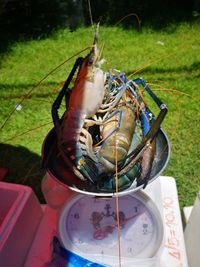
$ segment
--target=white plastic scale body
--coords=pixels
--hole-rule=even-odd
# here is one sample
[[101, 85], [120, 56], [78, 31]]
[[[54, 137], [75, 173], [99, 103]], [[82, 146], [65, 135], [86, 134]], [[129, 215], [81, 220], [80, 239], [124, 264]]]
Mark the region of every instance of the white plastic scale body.
[[[170, 147], [168, 138], [161, 128], [156, 136], [156, 153], [149, 184], [145, 190], [138, 191], [142, 186], [135, 189], [131, 187], [125, 191], [119, 192], [119, 214], [121, 222], [120, 233], [121, 258], [122, 266], [148, 267], [152, 266], [169, 267], [187, 267], [187, 262], [184, 243], [183, 233], [178, 200], [176, 186], [174, 178], [166, 177], [159, 177], [165, 168], [168, 162], [170, 153]], [[61, 241], [65, 248], [87, 259], [101, 264], [107, 266], [118, 266], [118, 239], [117, 230], [115, 198], [109, 199], [97, 199], [98, 196], [111, 197], [113, 194], [101, 194], [82, 190], [73, 187], [67, 187], [68, 193], [67, 198], [59, 219], [58, 226], [58, 233]], [[57, 180], [62, 184], [63, 180], [67, 179], [67, 172], [64, 171], [63, 166], [59, 160], [57, 160], [56, 153], [52, 153], [48, 159], [47, 170], [47, 176]], [[52, 129], [47, 136], [43, 145], [43, 156], [48, 155], [55, 139], [55, 129]]]
[[[187, 261], [184, 243], [183, 233], [178, 200], [176, 186], [174, 179], [170, 177], [160, 177], [146, 188], [148, 189], [138, 191], [134, 193], [119, 197], [120, 236], [121, 266], [126, 267], [132, 266], [141, 267], [159, 266], [162, 267], [187, 267]], [[107, 266], [119, 266], [118, 245], [118, 234], [116, 208], [116, 203], [115, 198], [108, 198], [104, 199], [78, 193], [69, 198], [61, 212], [58, 224], [58, 231], [61, 242], [65, 248], [91, 261]]]

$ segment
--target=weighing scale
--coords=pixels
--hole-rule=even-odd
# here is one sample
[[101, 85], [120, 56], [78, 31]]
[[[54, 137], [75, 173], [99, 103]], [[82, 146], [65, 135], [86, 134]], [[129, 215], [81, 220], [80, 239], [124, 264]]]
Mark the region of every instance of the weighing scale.
[[[94, 262], [100, 263], [106, 266], [118, 266], [118, 233], [117, 224], [116, 203], [115, 198], [105, 199], [77, 194], [70, 201], [66, 203], [62, 211], [59, 219], [58, 230], [60, 239], [65, 248], [77, 254]], [[138, 192], [119, 197], [119, 210], [120, 232], [121, 260], [122, 266], [132, 266], [135, 258], [141, 262], [155, 256], [162, 243], [163, 237], [163, 226], [161, 217], [157, 207], [149, 197], [144, 192]]]
[[[177, 191], [173, 197], [165, 196], [171, 191], [176, 190], [175, 181], [173, 186], [166, 192], [167, 185], [163, 185], [163, 182], [158, 178], [166, 166], [168, 162], [170, 154], [170, 147], [168, 139], [164, 131], [160, 129], [156, 138], [156, 154], [153, 165], [148, 186], [145, 190], [140, 190], [143, 186], [135, 187], [131, 187], [118, 193], [119, 197], [120, 244], [121, 250], [121, 260], [122, 266], [134, 266], [138, 267], [163, 266], [177, 267], [186, 266], [179, 262], [181, 254], [181, 261], [186, 263], [186, 256], [184, 250], [184, 243], [175, 246], [175, 240], [179, 243], [183, 238], [179, 229], [178, 234], [181, 238], [177, 238], [177, 230], [174, 225], [170, 226], [170, 220], [177, 225], [181, 224], [180, 218], [175, 219], [175, 214], [179, 213]], [[90, 261], [94, 262], [110, 267], [118, 266], [119, 262], [118, 257], [118, 235], [115, 193], [98, 193], [82, 189], [72, 185], [66, 185], [67, 174], [64, 170], [64, 164], [56, 159], [56, 154], [52, 153], [48, 161], [47, 177], [66, 187], [66, 200], [60, 213], [58, 221], [57, 232], [60, 241], [65, 249]], [[45, 139], [43, 146], [43, 157], [49, 154], [49, 150], [53, 147], [56, 137], [55, 131], [53, 128]], [[166, 219], [164, 213], [163, 198], [170, 209], [170, 199], [172, 199], [173, 206], [169, 217], [168, 230], [166, 227]], [[166, 239], [170, 241], [168, 249], [170, 250], [171, 245], [172, 252], [166, 252]], [[165, 257], [170, 264], [170, 258], [172, 264], [168, 266], [162, 258]], [[59, 194], [54, 187], [54, 195]], [[47, 204], [49, 198], [46, 194]], [[174, 260], [178, 260], [175, 266]], [[177, 251], [173, 250], [174, 247]]]
[[[143, 185], [138, 186], [134, 181], [129, 188], [118, 192], [119, 213], [117, 215], [116, 206], [116, 193], [98, 191], [74, 178], [70, 175], [70, 171], [64, 161], [59, 155], [57, 135], [54, 127], [49, 133], [44, 141], [42, 151], [43, 159], [47, 173], [47, 179], [56, 181], [59, 189], [57, 191], [55, 186], [51, 187], [44, 193], [47, 203], [51, 203], [52, 196], [60, 196], [59, 190], [65, 191], [65, 202], [58, 218], [57, 235], [63, 247], [68, 252], [103, 266], [114, 267], [119, 265], [119, 254], [120, 252], [121, 266], [135, 266], [139, 267], [162, 266], [181, 267], [185, 256], [184, 252], [181, 252], [182, 246], [177, 236], [177, 229], [174, 228], [177, 222], [174, 210], [178, 211], [178, 206], [173, 206], [178, 203], [177, 194], [173, 197], [165, 196], [166, 192], [161, 181], [155, 187], [156, 182], [168, 163], [170, 154], [170, 146], [168, 138], [163, 130], [159, 129], [155, 137], [156, 152], [148, 182], [147, 188], [144, 193], [142, 189]], [[170, 256], [180, 261], [176, 264], [166, 265], [162, 259], [163, 252], [167, 247]], [[171, 212], [165, 216], [164, 211], [166, 206], [166, 210]], [[167, 262], [170, 263], [169, 256]], [[45, 180], [43, 185], [45, 188]]]
[[[158, 233], [163, 239], [159, 249], [153, 258], [134, 258], [123, 257], [123, 262], [122, 267], [174, 267], [188, 267], [183, 231], [179, 205], [175, 180], [173, 177], [159, 176], [154, 182], [149, 184], [142, 192], [149, 197], [145, 200], [150, 199], [150, 206], [148, 206], [148, 210], [152, 211], [151, 203], [153, 203], [155, 214], [156, 216], [159, 209], [159, 217], [161, 217], [163, 228], [163, 232]], [[49, 196], [53, 198], [59, 195], [67, 199], [60, 213], [59, 217], [57, 208], [63, 204], [55, 201], [49, 204], [54, 204], [54, 208], [52, 208], [48, 205], [43, 206], [43, 216], [37, 230], [34, 235], [35, 236], [23, 267], [42, 267], [51, 262], [53, 253], [52, 248], [52, 241], [55, 236], [59, 236], [59, 223], [62, 224], [69, 216], [70, 212], [76, 211], [76, 203], [80, 202], [81, 197], [85, 198], [87, 196], [74, 192], [68, 188], [65, 188], [57, 183], [57, 188], [56, 186], [51, 190], [49, 192]], [[103, 242], [102, 249], [105, 250], [108, 246], [107, 240], [112, 240], [112, 234], [115, 234], [114, 223], [115, 219], [108, 218], [108, 220], [103, 219], [99, 222], [100, 226], [95, 226], [99, 229], [107, 225], [110, 226], [110, 222], [112, 223], [112, 227], [106, 227], [107, 231], [103, 232], [108, 236], [103, 235], [104, 239], [96, 240], [97, 241]], [[115, 264], [116, 259], [116, 255], [107, 255], [109, 264], [106, 266], [118, 266], [119, 264]], [[105, 209], [105, 205], [102, 205], [99, 210], [101, 212], [103, 207], [103, 213], [106, 214], [108, 210], [108, 214], [114, 215], [112, 209]], [[131, 219], [126, 222], [124, 229], [123, 226], [121, 230], [128, 233], [130, 228]], [[95, 258], [95, 262], [100, 262], [102, 259], [102, 254], [98, 254], [99, 258], [89, 253], [87, 254], [93, 258], [88, 258], [91, 260]], [[51, 182], [56, 183], [52, 178], [48, 172], [45, 177], [46, 180]], [[75, 249], [80, 249], [81, 245], [76, 247], [71, 245], [67, 248], [72, 251]], [[89, 224], [92, 230], [92, 236], [96, 229], [90, 221]], [[140, 192], [136, 192], [132, 195], [136, 198]], [[136, 209], [134, 208], [128, 211], [135, 213]], [[62, 241], [62, 230], [60, 230], [61, 236], [60, 241]], [[156, 225], [155, 229], [159, 229], [160, 225]], [[77, 235], [75, 235], [73, 239], [77, 240]], [[56, 224], [58, 217], [59, 221], [58, 226]], [[87, 252], [83, 249], [82, 255]], [[132, 219], [134, 224], [136, 217]], [[76, 218], [78, 218], [77, 214], [74, 214]], [[137, 234], [142, 233], [137, 231]]]

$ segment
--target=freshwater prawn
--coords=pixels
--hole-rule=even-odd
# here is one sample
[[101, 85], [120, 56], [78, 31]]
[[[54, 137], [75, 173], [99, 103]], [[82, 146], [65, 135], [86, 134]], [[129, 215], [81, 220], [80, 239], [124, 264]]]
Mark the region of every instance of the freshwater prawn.
[[[142, 175], [144, 177], [150, 170], [155, 157], [155, 139], [153, 138], [149, 141], [143, 137], [146, 134], [141, 132], [141, 125], [139, 125], [139, 118], [137, 113], [142, 113], [137, 110], [141, 110], [142, 104], [137, 102], [133, 105], [137, 106], [133, 112], [127, 104], [127, 102], [134, 101], [129, 99], [131, 94], [122, 97], [123, 93], [120, 95], [126, 86], [126, 81], [120, 80], [119, 78], [121, 74], [111, 73], [110, 78], [107, 74], [107, 82], [104, 72], [104, 83], [108, 83], [112, 82], [118, 84], [118, 85], [113, 86], [112, 98], [108, 100], [107, 94], [105, 86], [101, 87], [103, 92], [100, 100], [92, 112], [87, 115], [85, 110], [81, 111], [81, 116], [78, 115], [80, 105], [77, 109], [77, 114], [71, 111], [76, 104], [78, 98], [75, 95], [75, 90], [70, 91], [66, 90], [67, 111], [60, 120], [68, 123], [61, 123], [66, 134], [61, 134], [62, 131], [56, 130], [59, 141], [59, 149], [58, 158], [62, 153], [62, 159], [64, 159], [66, 165], [83, 181], [89, 179], [92, 184], [97, 183], [96, 170], [100, 172], [100, 177], [102, 173], [108, 172], [114, 179], [114, 156], [111, 156], [111, 160], [108, 161], [110, 149], [106, 149], [110, 143], [113, 151], [115, 146], [114, 137], [116, 135], [120, 136], [124, 129], [122, 117], [132, 116], [132, 122], [133, 129], [129, 127], [129, 129], [126, 133], [127, 142], [128, 146], [121, 143], [118, 147], [122, 152], [123, 156], [121, 161], [119, 157], [118, 167], [119, 173], [122, 176], [128, 172], [142, 156], [149, 157], [147, 168], [140, 161], [140, 166], [136, 168], [136, 173], [142, 165], [143, 172], [139, 171], [142, 174], [146, 168], [145, 175]], [[90, 70], [94, 66], [100, 70], [101, 60], [100, 61], [97, 43], [94, 42], [91, 49], [90, 56], [92, 59], [92, 52], [95, 55], [93, 63], [95, 63], [90, 65]], [[144, 138], [145, 140], [137, 151], [133, 152], [129, 151], [130, 145], [132, 138], [133, 132], [138, 131], [139, 128], [139, 132], [137, 136], [139, 139], [138, 144]], [[82, 62], [87, 61], [88, 57], [87, 55], [86, 57], [81, 59], [77, 65], [77, 70], [79, 67], [79, 75], [84, 70], [83, 66], [87, 66]], [[73, 116], [77, 119], [75, 120], [71, 119], [71, 126], [76, 121], [76, 126], [69, 136], [68, 133], [68, 127], [66, 126]], [[125, 188], [129, 187], [131, 182], [125, 175], [122, 180], [118, 180], [122, 182], [122, 190], [124, 187], [124, 181], [127, 181]], [[110, 186], [109, 190], [114, 191], [115, 183], [113, 178], [112, 181], [112, 185], [108, 185], [109, 181], [105, 181], [103, 186]], [[101, 166], [99, 169], [96, 162], [103, 162], [107, 161], [105, 169]], [[119, 94], [113, 92], [118, 86], [123, 88]], [[57, 129], [61, 126], [54, 120], [54, 124], [59, 126], [54, 128]], [[97, 131], [95, 139], [94, 138], [94, 133], [98, 127], [100, 133]], [[73, 150], [81, 154], [76, 154], [75, 159], [73, 159], [74, 154]], [[151, 126], [154, 120], [149, 120]], [[140, 185], [138, 173], [138, 185]], [[137, 89], [137, 85], [133, 85], [135, 86], [134, 90]], [[154, 134], [151, 130], [151, 133], [155, 136], [156, 130]], [[78, 83], [78, 78], [76, 82], [76, 86]], [[109, 129], [114, 129], [114, 132], [113, 132]], [[87, 173], [95, 170], [90, 174]], [[105, 100], [102, 98], [104, 94]], [[131, 115], [123, 115], [126, 113]], [[74, 142], [70, 142], [73, 138]], [[89, 157], [85, 157], [86, 153]], [[32, 94], [33, 90], [28, 95]], [[92, 137], [92, 145], [91, 142], [91, 135]]]
[[[52, 116], [57, 137], [57, 141], [52, 143], [53, 150], [58, 149], [58, 152], [52, 152], [52, 149], [47, 152], [43, 151], [43, 161], [48, 170], [53, 170], [55, 177], [61, 177], [60, 173], [66, 172], [69, 176], [73, 176], [74, 182], [69, 181], [71, 177], [65, 178], [65, 183], [72, 186], [77, 186], [77, 177], [86, 184], [84, 188], [82, 181], [81, 188], [89, 190], [107, 192], [114, 192], [116, 188], [116, 179], [115, 177], [116, 165], [119, 170], [118, 189], [121, 191], [131, 186], [134, 188], [142, 184], [147, 185], [150, 175], [155, 155], [155, 140], [167, 111], [166, 105], [162, 103], [145, 83], [142, 79], [137, 79], [133, 81], [127, 79], [125, 74], [115, 70], [105, 73], [100, 68], [103, 61], [100, 59], [97, 45], [99, 28], [99, 24], [97, 24], [93, 45], [90, 53], [84, 58], [78, 58], [75, 63], [61, 91], [52, 106]], [[152, 114], [139, 92], [139, 84], [150, 95], [161, 111], [157, 118], [153, 119]], [[67, 94], [66, 111], [60, 120], [58, 110], [63, 99]], [[79, 67], [77, 76], [71, 91], [68, 88], [73, 77]], [[67, 165], [65, 170], [61, 167], [57, 167], [60, 161]], [[118, 155], [118, 161], [116, 164], [114, 153], [115, 148]], [[48, 136], [44, 143], [44, 147], [49, 144]]]

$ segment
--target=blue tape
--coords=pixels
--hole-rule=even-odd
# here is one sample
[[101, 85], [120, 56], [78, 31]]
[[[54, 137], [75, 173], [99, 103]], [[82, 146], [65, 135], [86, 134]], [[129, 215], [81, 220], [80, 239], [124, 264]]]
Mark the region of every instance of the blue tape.
[[150, 122], [149, 124], [150, 120], [150, 117], [148, 112], [147, 111], [143, 111], [141, 114], [141, 118], [143, 133], [144, 136], [146, 136], [150, 129]]

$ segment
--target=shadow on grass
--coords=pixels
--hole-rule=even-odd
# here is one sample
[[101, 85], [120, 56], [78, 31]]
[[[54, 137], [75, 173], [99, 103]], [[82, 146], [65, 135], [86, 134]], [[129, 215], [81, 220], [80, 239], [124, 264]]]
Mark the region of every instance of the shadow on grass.
[[0, 144], [0, 166], [3, 167], [8, 168], [9, 172], [5, 180], [3, 181], [7, 182], [16, 183], [26, 185], [31, 187], [37, 196], [40, 202], [44, 203], [44, 199], [41, 190], [41, 182], [45, 172], [41, 168], [41, 157], [34, 153], [30, 151], [26, 148], [21, 146], [14, 146], [6, 144]]
[[[10, 45], [17, 40], [40, 39], [50, 35], [55, 30], [62, 27], [68, 27], [72, 32], [82, 25], [91, 25], [90, 10], [89, 12], [88, 1], [78, 0], [71, 1], [71, 0], [60, 1], [56, 0], [33, 0], [11, 1], [3, 0], [0, 4], [0, 32], [1, 36], [0, 49], [0, 53], [6, 52]], [[161, 6], [159, 0], [154, 0], [150, 1], [146, 0], [142, 1], [135, 1], [129, 0], [125, 1], [113, 0], [106, 0], [104, 1], [96, 0], [91, 2], [91, 7], [93, 20], [96, 24], [101, 18], [101, 24], [109, 25], [113, 25], [127, 15], [133, 13], [137, 14], [141, 22], [141, 27], [150, 27], [156, 30], [163, 30], [163, 28], [167, 30], [170, 24], [170, 32], [174, 31], [179, 23], [187, 21], [193, 21], [192, 13], [193, 9], [198, 11], [199, 5], [195, 8], [194, 1], [189, 2], [189, 0], [163, 1]], [[125, 28], [134, 28], [138, 29], [138, 22], [135, 17], [128, 17], [128, 19], [122, 21], [119, 25]]]
[[[148, 67], [145, 69], [145, 73], [148, 74], [153, 74], [158, 73], [162, 74], [169, 73], [182, 73], [187, 72], [191, 74], [192, 71], [199, 70], [200, 68], [200, 63], [198, 60], [190, 65], [186, 65], [181, 67], [172, 68], [168, 68], [164, 67], [163, 68], [159, 67]], [[133, 70], [126, 72], [127, 77], [133, 73]], [[137, 74], [139, 74], [143, 72], [143, 68], [142, 70], [137, 72]]]
[[0, 33], [1, 37], [0, 48], [0, 55], [7, 51], [12, 44], [19, 40], [40, 39], [45, 38], [53, 33], [52, 32], [59, 28], [68, 27], [72, 31], [76, 29], [79, 25], [83, 24], [83, 18], [81, 4], [82, 0], [78, 0], [74, 1], [68, 0], [61, 1], [55, 0], [33, 0], [11, 1], [2, 0], [0, 3]]

